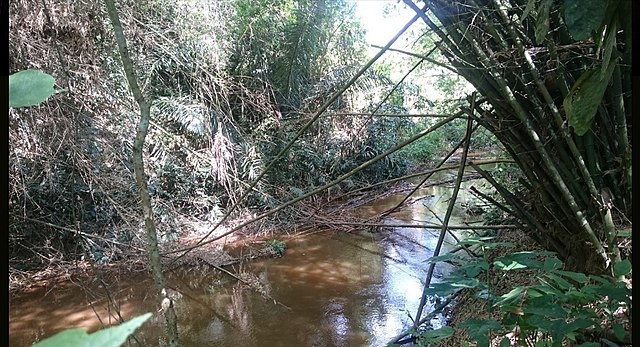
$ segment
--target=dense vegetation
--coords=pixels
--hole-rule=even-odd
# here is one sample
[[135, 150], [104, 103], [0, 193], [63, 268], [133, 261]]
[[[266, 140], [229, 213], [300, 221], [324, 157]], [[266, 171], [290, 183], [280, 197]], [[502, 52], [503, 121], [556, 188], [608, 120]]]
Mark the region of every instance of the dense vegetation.
[[[518, 327], [523, 335], [545, 330], [552, 345], [575, 339], [577, 330], [591, 327], [601, 318], [620, 340], [626, 339], [622, 323], [583, 311], [586, 304], [611, 311], [631, 306], [624, 278], [630, 273], [631, 183], [631, 58], [630, 1], [586, 1], [584, 7], [574, 0], [426, 1], [422, 9], [405, 0], [426, 27], [413, 46], [420, 53], [404, 52], [408, 71], [399, 83], [392, 79], [394, 65], [367, 60], [363, 29], [345, 0], [214, 1], [166, 0], [117, 2], [119, 14], [141, 94], [135, 95], [122, 50], [118, 51], [112, 22], [103, 3], [43, 2], [14, 1], [10, 5], [10, 72], [36, 68], [54, 76], [59, 92], [40, 105], [9, 109], [9, 236], [10, 276], [75, 260], [104, 264], [140, 255], [140, 248], [148, 244], [139, 191], [146, 185], [154, 220], [152, 234], [164, 245], [186, 236], [216, 237], [244, 228], [260, 231], [291, 226], [309, 216], [294, 203], [323, 192], [344, 193], [397, 178], [464, 144], [463, 160], [470, 148], [501, 146], [515, 163], [492, 173], [476, 168], [496, 189], [496, 196], [483, 196], [545, 249], [532, 255], [526, 252], [489, 261], [486, 257], [460, 268], [458, 275], [439, 287], [426, 285], [423, 295], [453, 295], [461, 285], [485, 293], [491, 304], [505, 310], [504, 321], [467, 321], [471, 336], [482, 345], [488, 343], [489, 330], [506, 334]], [[519, 264], [547, 282], [520, 287], [502, 297], [474, 278], [483, 272], [515, 270], [508, 262]], [[145, 113], [143, 100], [148, 101], [151, 120], [143, 153], [145, 181], [136, 185], [136, 133], [141, 110]], [[424, 71], [444, 72], [432, 82], [447, 100], [424, 96]], [[565, 323], [563, 331], [540, 320], [550, 314]], [[470, 94], [451, 73], [461, 76], [474, 87]], [[496, 247], [482, 239], [474, 242], [482, 250]], [[424, 343], [449, 336], [444, 334], [420, 337]], [[420, 329], [421, 305], [412, 336]], [[431, 259], [455, 261], [454, 255]]]
[[[154, 1], [120, 3], [124, 28], [145, 95], [151, 100], [152, 122], [145, 150], [149, 186], [161, 240], [166, 241], [188, 234], [200, 234], [211, 228], [233, 204], [240, 207], [232, 217], [240, 217], [247, 209], [264, 211], [334, 179], [381, 152], [401, 134], [384, 132], [397, 122], [353, 116], [323, 117], [307, 131], [240, 202], [240, 195], [290, 140], [318, 105], [352, 76], [364, 58], [363, 33], [345, 2], [285, 1], [240, 1], [215, 3]], [[16, 2], [11, 4], [11, 72], [36, 67], [55, 76], [61, 92], [42, 106], [10, 110], [10, 224], [9, 239], [12, 267], [41, 266], [86, 255], [100, 263], [122, 256], [121, 245], [136, 243], [142, 234], [131, 157], [137, 117], [136, 105], [130, 95], [103, 4], [40, 3]], [[370, 72], [330, 107], [329, 111], [367, 111], [379, 102], [391, 82], [383, 73]], [[362, 171], [350, 184], [373, 182], [402, 173], [405, 164], [395, 157]], [[290, 209], [278, 219], [296, 219]], [[384, 144], [373, 140], [384, 133]], [[385, 102], [383, 107], [402, 108]]]

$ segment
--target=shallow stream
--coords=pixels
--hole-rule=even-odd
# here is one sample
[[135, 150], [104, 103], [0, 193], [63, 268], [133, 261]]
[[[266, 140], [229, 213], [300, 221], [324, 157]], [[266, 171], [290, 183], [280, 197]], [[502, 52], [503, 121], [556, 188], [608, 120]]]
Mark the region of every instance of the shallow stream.
[[[265, 259], [227, 269], [233, 273], [246, 272], [259, 281], [261, 287], [273, 300], [268, 299], [227, 275], [216, 271], [203, 273], [186, 270], [168, 274], [168, 285], [179, 293], [176, 305], [182, 346], [384, 346], [392, 338], [413, 324], [410, 317], [415, 316], [428, 266], [427, 259], [431, 257], [436, 246], [439, 230], [402, 227], [397, 227], [373, 233], [366, 229], [353, 233], [315, 232], [284, 238], [287, 248], [284, 257]], [[9, 322], [9, 345], [16, 347], [27, 346], [65, 328], [78, 327], [94, 330], [101, 326], [97, 316], [107, 325], [114, 310], [108, 309], [107, 300], [98, 280], [78, 282], [67, 282], [10, 297]], [[164, 321], [154, 297], [154, 284], [148, 276], [122, 274], [104, 279], [123, 317], [127, 319], [145, 312], [153, 312], [154, 316], [137, 331], [136, 339], [147, 346], [165, 345]], [[443, 218], [453, 188], [445, 185], [422, 189], [417, 200], [385, 219], [385, 224], [440, 224], [431, 211]], [[365, 216], [373, 215], [393, 206], [404, 197], [396, 194], [359, 208], [358, 212]], [[450, 226], [472, 221], [460, 208], [456, 208]], [[446, 264], [438, 264], [433, 281], [437, 282], [451, 270]], [[478, 181], [467, 181], [457, 201], [462, 202], [472, 199], [464, 188], [474, 184], [478, 187]], [[442, 254], [456, 242], [447, 235]], [[436, 328], [443, 323], [444, 318], [440, 315], [431, 322]]]

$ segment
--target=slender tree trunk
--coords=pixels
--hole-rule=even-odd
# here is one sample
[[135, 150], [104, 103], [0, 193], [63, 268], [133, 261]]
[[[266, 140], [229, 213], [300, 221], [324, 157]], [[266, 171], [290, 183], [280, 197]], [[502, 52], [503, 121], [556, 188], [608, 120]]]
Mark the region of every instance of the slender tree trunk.
[[144, 171], [143, 150], [145, 139], [148, 132], [150, 117], [150, 102], [145, 99], [138, 84], [132, 61], [128, 51], [123, 31], [114, 0], [105, 0], [106, 5], [113, 28], [129, 87], [140, 109], [140, 120], [138, 124], [133, 149], [133, 154], [132, 158], [136, 182], [140, 195], [143, 211], [145, 225], [147, 232], [147, 245], [151, 268], [158, 295], [161, 299], [167, 325], [167, 331], [169, 339], [169, 347], [178, 346], [178, 340], [177, 319], [171, 298], [167, 294], [160, 258], [156, 230], [150, 198], [147, 185], [147, 179]]

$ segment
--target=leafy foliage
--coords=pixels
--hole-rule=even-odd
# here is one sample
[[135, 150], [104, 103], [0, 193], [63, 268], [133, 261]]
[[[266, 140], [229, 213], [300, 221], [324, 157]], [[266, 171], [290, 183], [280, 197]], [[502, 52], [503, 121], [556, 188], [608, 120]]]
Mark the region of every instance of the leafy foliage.
[[133, 318], [128, 321], [116, 326], [111, 327], [100, 330], [91, 334], [87, 334], [85, 330], [81, 329], [68, 329], [32, 345], [32, 347], [56, 347], [79, 346], [118, 347], [125, 343], [128, 337], [147, 320], [151, 317], [152, 313], [147, 313]]
[[[553, 252], [533, 251], [519, 251], [496, 258], [490, 265], [485, 257], [471, 261], [467, 260], [441, 283], [432, 284], [427, 293], [431, 295], [448, 295], [463, 287], [478, 293], [477, 297], [486, 300], [489, 307], [499, 308], [502, 320], [484, 320], [472, 318], [460, 323], [458, 327], [467, 329], [470, 337], [480, 346], [488, 346], [492, 339], [500, 337], [517, 330], [516, 341], [531, 343], [531, 336], [535, 337], [536, 345], [547, 344], [551, 346], [561, 346], [567, 339], [576, 342], [587, 342], [592, 338], [588, 328], [597, 334], [613, 330], [621, 341], [625, 340], [626, 333], [622, 327], [622, 323], [613, 313], [622, 310], [629, 310], [631, 306], [631, 291], [624, 282], [609, 276], [588, 275], [563, 269], [564, 265]], [[518, 286], [501, 295], [494, 292], [490, 283], [483, 282], [481, 274], [491, 271], [506, 272], [527, 270], [536, 281], [532, 285]], [[631, 263], [627, 259], [614, 265], [617, 270], [615, 275], [628, 275], [631, 271]], [[460, 243], [491, 247], [495, 246], [489, 237], [481, 240], [467, 240]], [[433, 258], [429, 261], [449, 261], [463, 258], [452, 253]]]
[[[623, 258], [622, 250], [614, 246], [615, 230], [630, 220], [631, 186], [630, 163], [631, 82], [628, 76], [631, 57], [630, 10], [628, 1], [595, 1], [532, 0], [517, 2], [462, 3], [433, 0], [424, 2], [428, 9], [420, 14], [428, 28], [424, 42], [426, 47], [439, 40], [438, 48], [451, 68], [473, 85], [486, 101], [476, 106], [477, 122], [495, 135], [519, 167], [523, 175], [517, 187], [505, 187], [495, 183], [503, 200], [526, 228], [545, 248], [556, 251], [570, 269], [597, 274], [611, 270], [608, 266]], [[617, 192], [611, 194], [612, 204], [604, 210], [597, 200], [597, 196], [608, 196], [607, 189]], [[422, 11], [410, 1], [406, 1], [417, 13]], [[568, 45], [574, 45], [578, 50], [562, 51]], [[607, 159], [609, 155], [622, 159], [618, 162]]]
[[21, 107], [34, 106], [44, 102], [47, 98], [56, 93], [53, 87], [55, 83], [55, 79], [50, 75], [38, 70], [28, 69], [13, 74], [9, 76], [9, 107]]
[[605, 1], [590, 1], [564, 0], [564, 11], [566, 24], [572, 37], [576, 40], [584, 40], [591, 36], [592, 32], [599, 28], [602, 24], [607, 9], [608, 3]]
[[564, 100], [563, 104], [570, 124], [573, 128], [577, 135], [582, 136], [590, 129], [596, 115], [605, 93], [608, 81], [611, 79], [615, 66], [615, 61], [611, 61], [608, 66], [602, 66], [601, 69], [585, 71], [580, 77]]

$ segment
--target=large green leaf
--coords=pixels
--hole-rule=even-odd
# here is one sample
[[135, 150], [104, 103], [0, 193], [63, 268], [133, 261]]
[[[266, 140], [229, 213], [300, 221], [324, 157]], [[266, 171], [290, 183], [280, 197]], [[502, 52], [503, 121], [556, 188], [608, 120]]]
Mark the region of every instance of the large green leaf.
[[591, 69], [584, 72], [576, 82], [563, 102], [564, 107], [569, 123], [573, 128], [577, 135], [582, 136], [589, 130], [594, 119], [616, 65], [616, 59], [612, 59], [609, 63], [604, 74], [597, 70]]
[[547, 274], [542, 275], [557, 284], [558, 288], [559, 289], [565, 291], [574, 288], [572, 284], [561, 277], [552, 273], [545, 273]]
[[434, 295], [445, 296], [454, 293], [459, 290], [465, 288], [476, 288], [481, 286], [481, 282], [474, 278], [466, 279], [468, 278], [447, 278], [451, 282], [437, 283], [432, 283], [428, 289], [427, 287], [424, 291], [426, 295]]
[[613, 323], [612, 328], [616, 337], [617, 338], [621, 341], [624, 341], [626, 334], [626, 332], [623, 325], [618, 323]]
[[482, 259], [482, 260], [477, 261], [461, 266], [459, 270], [464, 272], [466, 276], [470, 277], [474, 277], [481, 273], [481, 272], [486, 271], [489, 269], [490, 265], [486, 260]]
[[584, 283], [588, 281], [589, 278], [584, 273], [580, 273], [567, 271], [559, 270], [554, 270], [553, 273], [569, 278], [575, 281], [580, 283]]
[[598, 29], [601, 25], [605, 16], [608, 1], [598, 0], [564, 0], [564, 13], [565, 23], [567, 26], [572, 37], [578, 41], [587, 39], [594, 30]]
[[39, 104], [52, 95], [56, 93], [53, 87], [55, 83], [55, 79], [50, 75], [38, 70], [29, 69], [15, 73], [9, 76], [9, 106], [14, 108], [32, 106]]
[[87, 334], [85, 330], [81, 329], [71, 329], [63, 331], [53, 336], [36, 343], [31, 347], [67, 347], [71, 346], [78, 347], [117, 347], [122, 345], [131, 334], [149, 318], [151, 317], [151, 313], [147, 313], [130, 320], [117, 326], [103, 329], [91, 334]]
[[535, 33], [536, 43], [541, 44], [549, 31], [550, 25], [549, 13], [553, 2], [552, 0], [542, 0], [537, 12], [536, 23], [536, 28]]
[[627, 259], [624, 260], [616, 263], [615, 263], [613, 268], [614, 272], [614, 276], [621, 276], [629, 274], [632, 270], [632, 266], [631, 262]]
[[510, 305], [515, 303], [518, 302], [524, 292], [525, 292], [526, 288], [524, 287], [517, 287], [506, 293], [500, 296], [500, 300], [496, 302], [496, 305]]
[[545, 259], [543, 265], [543, 270], [546, 271], [551, 271], [562, 268], [562, 263], [557, 257], [553, 256]]

